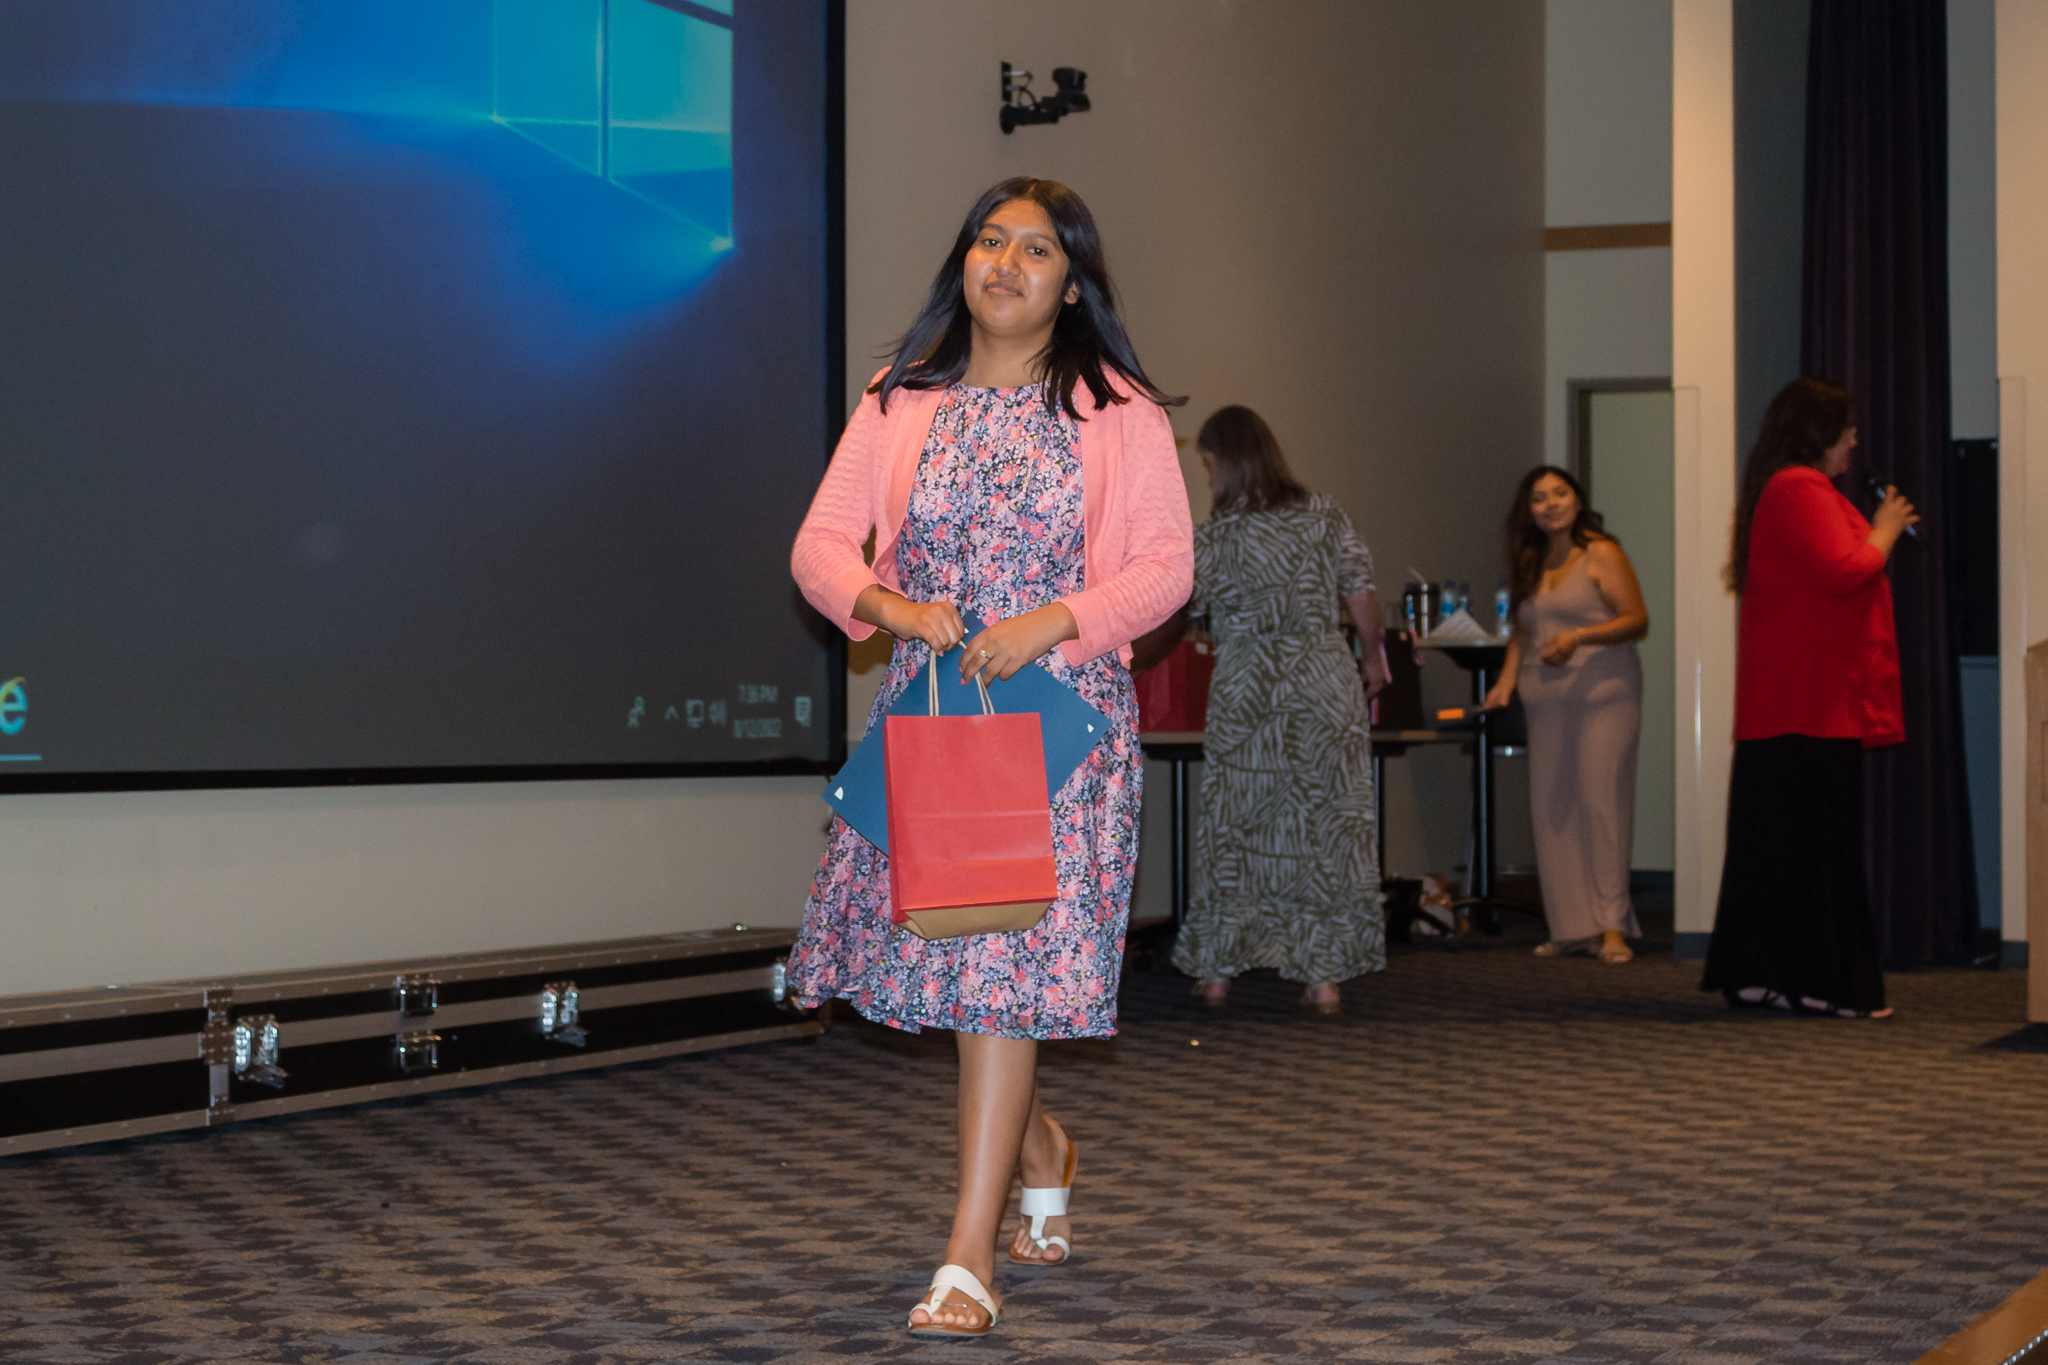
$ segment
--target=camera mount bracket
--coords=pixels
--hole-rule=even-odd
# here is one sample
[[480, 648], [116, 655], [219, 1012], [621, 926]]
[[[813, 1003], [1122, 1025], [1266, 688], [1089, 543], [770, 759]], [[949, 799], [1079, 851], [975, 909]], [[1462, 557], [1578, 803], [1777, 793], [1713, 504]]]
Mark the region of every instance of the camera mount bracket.
[[1001, 88], [1000, 123], [1004, 134], [1012, 133], [1019, 125], [1056, 123], [1067, 113], [1087, 112], [1092, 107], [1086, 90], [1087, 72], [1068, 67], [1055, 68], [1051, 75], [1056, 88], [1054, 93], [1041, 97], [1031, 91], [1032, 72], [1016, 70], [1006, 61], [1001, 63]]

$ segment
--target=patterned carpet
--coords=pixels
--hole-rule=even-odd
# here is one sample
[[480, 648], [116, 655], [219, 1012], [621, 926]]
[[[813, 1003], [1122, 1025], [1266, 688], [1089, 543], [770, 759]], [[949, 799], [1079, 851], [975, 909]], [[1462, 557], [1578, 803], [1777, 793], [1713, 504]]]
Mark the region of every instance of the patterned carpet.
[[942, 1245], [950, 1198], [950, 1042], [846, 1025], [811, 1045], [776, 1045], [0, 1162], [0, 1357], [10, 1361], [187, 1362], [1088, 1361], [1668, 1362], [1909, 1361], [2048, 1265], [2048, 1054], [2008, 1042], [2023, 1016], [2020, 974], [1937, 972], [1891, 978], [1900, 1017], [1882, 1024], [1736, 1015], [1692, 989], [1698, 969], [1653, 952], [1627, 968], [1531, 959], [1526, 923], [1501, 941], [1396, 949], [1388, 972], [1352, 987], [1341, 1020], [1303, 1018], [1280, 982], [1249, 978], [1225, 1014], [1200, 1013], [1163, 966], [1127, 977], [1122, 1037], [1046, 1049], [1046, 1090], [1081, 1145], [1073, 1267], [1001, 1274], [1007, 1316], [993, 1339], [964, 1345], [912, 1343], [899, 1327]]

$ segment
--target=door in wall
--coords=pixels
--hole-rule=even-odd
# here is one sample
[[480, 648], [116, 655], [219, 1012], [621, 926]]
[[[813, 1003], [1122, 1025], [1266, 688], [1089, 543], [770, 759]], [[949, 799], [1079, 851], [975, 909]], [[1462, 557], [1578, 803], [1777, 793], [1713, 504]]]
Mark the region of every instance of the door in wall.
[[1675, 817], [1675, 497], [1672, 393], [1666, 390], [1581, 393], [1580, 472], [1587, 480], [1589, 497], [1627, 553], [1640, 581], [1650, 618], [1650, 634], [1638, 645], [1644, 673], [1644, 713], [1637, 782], [1633, 867], [1640, 870], [1671, 871], [1674, 867]]

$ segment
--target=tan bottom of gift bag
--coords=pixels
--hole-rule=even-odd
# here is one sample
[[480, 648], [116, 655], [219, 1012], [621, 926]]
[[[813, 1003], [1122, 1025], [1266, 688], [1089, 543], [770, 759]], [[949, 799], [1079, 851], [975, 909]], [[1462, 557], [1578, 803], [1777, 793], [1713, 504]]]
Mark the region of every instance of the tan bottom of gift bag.
[[1033, 928], [1041, 921], [1051, 902], [1030, 901], [1017, 903], [929, 909], [908, 912], [903, 927], [927, 941], [977, 934], [1023, 931]]

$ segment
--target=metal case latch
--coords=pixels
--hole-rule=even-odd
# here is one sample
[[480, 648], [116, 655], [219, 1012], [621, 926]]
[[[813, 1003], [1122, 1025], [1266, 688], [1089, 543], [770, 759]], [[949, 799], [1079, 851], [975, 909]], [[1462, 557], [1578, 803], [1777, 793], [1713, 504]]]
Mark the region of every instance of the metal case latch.
[[280, 1041], [278, 1021], [272, 1015], [254, 1015], [236, 1021], [233, 1032], [233, 1073], [240, 1079], [281, 1090], [288, 1075], [277, 1063]]
[[231, 1122], [235, 1114], [230, 1091], [235, 1038], [232, 1018], [233, 992], [231, 988], [211, 986], [204, 991], [206, 1022], [199, 1039], [200, 1058], [207, 1066], [208, 1080], [207, 1125]]
[[401, 974], [395, 980], [396, 1012], [407, 1019], [431, 1017], [438, 1008], [438, 980], [429, 973]]
[[399, 1072], [408, 1075], [437, 1070], [439, 1064], [438, 1051], [440, 1036], [432, 1031], [418, 1031], [397, 1034], [394, 1040], [394, 1059]]
[[579, 998], [577, 986], [572, 980], [547, 984], [540, 993], [540, 1022], [542, 1035], [552, 1041], [578, 1047], [587, 1046], [587, 1034], [579, 1026]]

